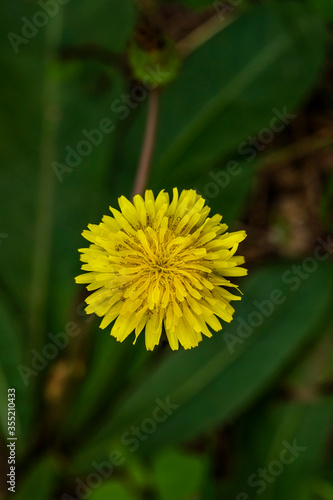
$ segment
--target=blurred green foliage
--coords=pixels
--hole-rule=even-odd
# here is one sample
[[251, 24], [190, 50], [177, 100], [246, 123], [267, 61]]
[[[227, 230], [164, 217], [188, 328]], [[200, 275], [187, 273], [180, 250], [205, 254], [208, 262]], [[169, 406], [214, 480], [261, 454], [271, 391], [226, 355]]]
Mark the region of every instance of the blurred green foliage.
[[[170, 352], [163, 346], [147, 354], [141, 337], [134, 347], [128, 339], [122, 345], [98, 329], [98, 321], [83, 314], [84, 293], [73, 282], [80, 269], [77, 250], [83, 243], [80, 234], [89, 222], [97, 223], [120, 195], [130, 196], [141, 150], [151, 88], [170, 82], [161, 92], [161, 106], [156, 143], [148, 187], [153, 189], [196, 188], [232, 228], [248, 224], [249, 238], [261, 247], [247, 217], [256, 195], [266, 178], [265, 166], [274, 155], [290, 156], [294, 138], [286, 132], [294, 118], [302, 117], [313, 97], [324, 88], [325, 121], [331, 115], [332, 96], [322, 82], [329, 71], [333, 14], [331, 0], [240, 2], [114, 0], [74, 2], [12, 0], [3, 4], [0, 24], [2, 32], [0, 98], [2, 107], [1, 140], [0, 254], [3, 263], [0, 276], [0, 394], [1, 452], [7, 469], [7, 389], [16, 388], [16, 498], [41, 500], [87, 498], [94, 500], [191, 499], [333, 500], [332, 451], [332, 328], [331, 313], [333, 273], [328, 233], [331, 229], [332, 176], [317, 200], [321, 223], [308, 251], [284, 258], [282, 252], [251, 260], [249, 276], [240, 283], [244, 296], [236, 308], [235, 320], [192, 351]], [[175, 38], [170, 51], [172, 78], [166, 75], [153, 40], [139, 30], [143, 19], [154, 27], [152, 32]], [[284, 447], [295, 442], [302, 448], [292, 463], [275, 466]], [[139, 40], [148, 62], [139, 72], [131, 67], [136, 56], [127, 52]], [[4, 477], [0, 494], [10, 498]], [[253, 141], [260, 132], [263, 139], [259, 148]], [[261, 477], [260, 469], [268, 470], [268, 480]]]

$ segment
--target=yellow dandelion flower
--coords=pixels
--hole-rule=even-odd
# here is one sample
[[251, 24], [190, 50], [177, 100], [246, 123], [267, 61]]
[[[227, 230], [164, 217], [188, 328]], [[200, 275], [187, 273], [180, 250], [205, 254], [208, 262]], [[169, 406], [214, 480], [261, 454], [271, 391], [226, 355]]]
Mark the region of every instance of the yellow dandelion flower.
[[226, 287], [239, 288], [226, 278], [247, 275], [246, 269], [239, 267], [244, 261], [243, 256], [234, 256], [239, 244], [246, 236], [245, 231], [227, 232], [228, 226], [221, 223], [222, 215], [208, 216], [210, 208], [205, 205], [205, 200], [193, 190], [183, 190], [179, 197], [178, 190], [174, 189], [171, 204], [168, 193], [161, 191], [155, 200], [152, 191], [146, 190], [144, 198], [137, 194], [133, 199], [133, 204], [122, 195], [119, 199], [120, 211], [110, 207], [113, 217], [104, 216], [101, 223], [97, 225], [90, 224], [82, 234], [91, 243], [89, 247], [81, 249], [82, 270], [89, 272], [76, 277], [76, 282], [88, 284], [87, 289], [94, 292], [86, 299], [88, 314], [93, 313], [104, 318], [99, 326], [103, 329], [114, 321], [111, 333], [120, 343], [134, 331], [136, 339], [144, 328], [146, 348], [151, 351], [159, 343], [163, 327], [171, 348], [176, 351], [180, 343], [186, 350], [196, 346], [202, 339], [202, 334], [208, 337], [212, 336], [208, 326], [217, 331], [222, 329], [219, 318], [230, 323], [234, 310], [229, 301], [241, 299], [229, 292]]

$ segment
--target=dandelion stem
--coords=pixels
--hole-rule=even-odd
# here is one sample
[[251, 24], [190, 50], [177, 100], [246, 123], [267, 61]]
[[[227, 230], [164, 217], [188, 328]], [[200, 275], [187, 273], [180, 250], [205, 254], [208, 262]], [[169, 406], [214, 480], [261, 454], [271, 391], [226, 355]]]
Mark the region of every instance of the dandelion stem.
[[144, 190], [146, 186], [150, 168], [154, 150], [157, 128], [159, 111], [160, 93], [159, 88], [151, 90], [149, 104], [146, 126], [144, 138], [138, 169], [133, 189], [132, 196], [136, 194], [143, 194]]

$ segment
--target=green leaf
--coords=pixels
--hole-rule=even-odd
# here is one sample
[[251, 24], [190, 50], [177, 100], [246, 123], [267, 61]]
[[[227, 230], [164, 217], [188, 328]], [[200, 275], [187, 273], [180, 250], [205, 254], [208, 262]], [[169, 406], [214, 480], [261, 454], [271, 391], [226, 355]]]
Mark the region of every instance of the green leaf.
[[[98, 63], [73, 63], [60, 67], [59, 86], [61, 116], [59, 127], [57, 150], [52, 162], [55, 191], [51, 279], [51, 296], [53, 307], [52, 328], [61, 330], [68, 317], [68, 304], [79, 291], [79, 287], [74, 283], [74, 277], [80, 273], [80, 265], [78, 249], [86, 244], [81, 234], [89, 223], [99, 223], [103, 216], [109, 212], [109, 208], [117, 199], [109, 194], [115, 165], [110, 165], [110, 159], [116, 138], [117, 121], [111, 109], [111, 105], [123, 93], [123, 83], [117, 71], [107, 71]], [[68, 167], [68, 171], [61, 171], [61, 166]]]
[[303, 281], [295, 275], [293, 266], [278, 265], [253, 272], [241, 288], [244, 293], [242, 301], [236, 305], [235, 319], [220, 333], [215, 333], [211, 339], [205, 339], [195, 350], [170, 353], [157, 369], [147, 374], [140, 384], [116, 408], [113, 417], [97, 434], [86, 448], [77, 457], [78, 463], [86, 463], [89, 457], [104, 453], [108, 446], [102, 443], [112, 437], [121, 439], [126, 431], [131, 439], [131, 426], [136, 425], [140, 427], [145, 418], [151, 418], [162, 404], [167, 406], [165, 422], [157, 423], [154, 433], [137, 442], [143, 452], [189, 439], [238, 414], [259, 396], [279, 375], [292, 359], [299, 353], [300, 349], [320, 332], [321, 322], [325, 322], [330, 306], [333, 269], [331, 265], [322, 265], [312, 274], [308, 273]]
[[137, 497], [130, 493], [126, 487], [119, 481], [109, 481], [104, 483], [97, 489], [92, 492], [90, 496], [90, 500], [104, 500], [113, 498], [117, 500], [135, 500]]
[[313, 491], [316, 495], [316, 499], [321, 500], [333, 500], [333, 484], [326, 482], [325, 482], [321, 480], [316, 482], [312, 489]]
[[75, 2], [69, 2], [65, 8], [65, 18], [64, 43], [68, 45], [89, 44], [100, 44], [116, 52], [123, 51], [134, 26], [135, 18], [135, 10], [133, 0], [113, 0], [106, 3], [101, 0], [93, 2], [89, 0], [80, 1], [79, 7]]
[[[0, 146], [0, 164], [2, 195], [0, 199], [0, 212], [7, 215], [1, 220], [0, 233], [9, 235], [1, 239], [0, 250], [1, 260], [7, 263], [1, 269], [1, 281], [12, 302], [18, 304], [20, 310], [27, 310], [31, 272], [31, 257], [33, 249], [33, 225], [32, 218], [35, 211], [35, 187], [37, 183], [36, 167], [40, 160], [41, 100], [43, 61], [43, 30], [39, 30], [37, 35], [26, 44], [22, 43], [17, 48], [18, 54], [8, 40], [4, 43], [0, 56], [0, 60], [3, 73], [0, 84], [0, 100], [2, 118], [0, 122], [0, 133], [2, 138]], [[1, 33], [9, 33], [20, 34], [23, 26], [22, 16], [30, 20], [35, 12], [35, 6], [24, 4], [16, 0], [4, 7], [0, 22]]]
[[225, 164], [212, 169], [197, 177], [193, 184], [195, 188], [205, 199], [207, 204], [211, 209], [211, 213], [220, 213], [223, 217], [223, 221], [229, 225], [234, 223], [242, 213], [243, 208], [253, 185], [258, 168], [258, 164], [254, 162], [248, 163], [242, 160], [231, 160]]
[[[7, 264], [1, 269], [1, 279], [12, 294], [14, 299], [27, 314], [31, 314], [30, 302], [31, 296], [32, 261], [35, 254], [35, 266], [41, 266], [46, 257], [50, 259], [47, 271], [51, 272], [51, 299], [60, 313], [51, 328], [63, 328], [68, 299], [72, 299], [74, 287], [74, 276], [79, 269], [77, 249], [84, 242], [79, 235], [89, 222], [97, 221], [110, 204], [110, 187], [112, 180], [110, 173], [110, 158], [116, 132], [104, 133], [101, 143], [92, 147], [91, 154], [83, 153], [75, 166], [66, 163], [69, 148], [75, 152], [82, 142], [88, 140], [82, 130], [89, 132], [99, 129], [102, 121], [109, 120], [115, 122], [111, 104], [123, 94], [123, 83], [115, 70], [107, 70], [100, 63], [88, 61], [65, 62], [57, 60], [59, 44], [64, 43], [59, 34], [63, 15], [69, 8], [81, 28], [67, 26], [65, 32], [72, 36], [89, 34], [82, 24], [83, 20], [99, 34], [100, 29], [85, 12], [84, 19], [77, 16], [77, 7], [71, 3], [63, 7], [59, 6], [59, 14], [26, 43], [19, 46], [17, 55], [8, 40], [0, 56], [5, 75], [0, 84], [2, 114], [0, 155], [2, 186], [4, 194], [0, 201], [1, 212], [6, 214], [0, 228], [0, 234], [9, 236], [1, 239], [0, 252]], [[134, 21], [129, 14], [128, 24], [120, 22], [127, 11], [135, 12], [131, 1], [109, 2], [107, 8], [112, 19], [111, 25], [105, 13], [105, 5], [97, 7], [90, 2], [92, 9], [104, 18], [105, 32], [108, 40], [115, 41], [115, 49], [121, 49], [127, 39], [128, 32]], [[9, 25], [14, 33], [21, 34], [23, 23], [21, 16], [32, 22], [36, 13], [36, 5], [24, 5], [14, 0], [9, 8], [5, 8], [0, 24], [3, 32], [7, 33]], [[55, 162], [67, 168], [63, 175], [57, 176]], [[44, 299], [49, 297], [49, 291], [36, 285]], [[41, 236], [40, 244], [36, 244], [36, 225]], [[43, 271], [43, 280], [48, 280], [48, 276]], [[37, 254], [37, 250], [43, 254], [40, 260]], [[11, 194], [16, 193], [15, 204]]]
[[89, 370], [86, 378], [81, 387], [78, 388], [78, 393], [69, 409], [65, 419], [63, 431], [69, 439], [76, 433], [81, 430], [83, 425], [98, 411], [95, 411], [107, 402], [110, 398], [110, 380], [115, 374], [115, 370], [122, 358], [123, 350], [123, 344], [115, 342], [101, 331], [93, 331], [93, 335], [97, 338], [93, 338], [93, 354], [89, 364]]
[[[110, 336], [108, 331], [103, 331], [94, 329], [92, 333], [93, 337], [91, 340], [93, 352], [88, 364], [88, 371], [85, 379], [79, 388], [71, 406], [68, 411], [63, 423], [62, 434], [66, 441], [73, 440], [73, 436], [78, 436], [81, 442], [81, 436], [86, 426], [89, 430], [91, 426], [90, 422], [93, 421], [95, 425], [100, 420], [104, 421], [111, 403], [111, 411], [113, 412], [114, 399], [118, 396], [122, 389], [131, 378], [135, 376], [138, 361], [140, 366], [147, 356], [147, 352], [143, 343], [138, 342], [135, 350], [131, 344], [121, 343], [117, 342]], [[117, 385], [109, 382], [113, 380], [117, 380]], [[128, 367], [126, 371], [122, 370], [124, 365]]]
[[[272, 139], [278, 132], [276, 128], [287, 126], [296, 115], [293, 110], [310, 92], [322, 70], [325, 58], [326, 32], [323, 23], [299, 3], [286, 1], [281, 4], [272, 3], [253, 8], [201, 46], [185, 60], [178, 77], [162, 94], [155, 151], [151, 174], [148, 185], [154, 190], [195, 187], [201, 175], [206, 174], [237, 151], [247, 163], [260, 152], [251, 142], [259, 132], [272, 134]], [[122, 147], [122, 169], [113, 191], [129, 194], [128, 179], [134, 177], [141, 149], [147, 111], [144, 101], [137, 109], [131, 111], [133, 124]], [[157, 67], [152, 69], [157, 85], [164, 76]], [[263, 146], [259, 139], [259, 149]]]
[[31, 392], [28, 386], [23, 372], [25, 363], [24, 345], [21, 333], [21, 329], [14, 312], [10, 308], [8, 304], [0, 294], [0, 349], [1, 353], [0, 366], [0, 402], [1, 411], [0, 415], [1, 425], [1, 433], [6, 439], [8, 436], [7, 411], [9, 394], [13, 395], [13, 390], [8, 394], [8, 389], [14, 389], [15, 417], [15, 435], [17, 439], [17, 453], [21, 452], [25, 445], [31, 422], [32, 405]]
[[168, 500], [172, 498], [174, 500], [182, 500], [193, 497], [199, 496], [200, 491], [206, 466], [202, 458], [175, 449], [166, 451], [158, 455], [154, 460], [154, 480], [160, 500]]
[[245, 14], [194, 52], [185, 62], [179, 78], [168, 88], [163, 97], [154, 165], [151, 177], [151, 185], [156, 189], [180, 184], [195, 173], [212, 166], [218, 160], [238, 148], [242, 154], [248, 145], [248, 136], [258, 132], [262, 128], [271, 128], [273, 123], [282, 123], [275, 116], [291, 113], [313, 86], [323, 66], [325, 42], [325, 32], [322, 23], [300, 3], [286, 1], [281, 4], [272, 3], [254, 8]]
[[15, 495], [15, 499], [20, 500], [25, 500], [32, 498], [35, 500], [49, 500], [51, 497], [57, 473], [57, 465], [52, 457], [45, 457], [32, 467], [23, 481], [19, 486], [18, 490]]
[[[258, 405], [249, 414], [239, 437], [241, 463], [236, 474], [234, 496], [244, 491], [251, 498], [256, 494], [264, 500], [278, 500], [282, 499], [291, 500], [298, 498], [305, 500], [312, 499], [311, 490], [326, 452], [327, 441], [330, 435], [333, 406], [332, 398], [314, 400], [309, 403], [293, 402], [282, 405], [265, 407]], [[266, 475], [261, 474], [260, 470], [266, 471]]]
[[331, 1], [332, 0], [307, 0], [307, 2], [314, 10], [315, 11], [325, 19], [328, 21], [333, 21], [333, 5]]

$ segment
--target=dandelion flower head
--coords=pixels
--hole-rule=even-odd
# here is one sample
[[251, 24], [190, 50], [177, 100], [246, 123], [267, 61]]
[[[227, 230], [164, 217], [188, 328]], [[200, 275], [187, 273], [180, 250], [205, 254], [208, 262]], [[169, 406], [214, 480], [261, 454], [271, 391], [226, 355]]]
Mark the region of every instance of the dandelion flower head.
[[88, 248], [80, 249], [83, 270], [88, 272], [77, 277], [75, 282], [87, 285], [87, 290], [94, 292], [87, 297], [86, 313], [94, 313], [103, 318], [100, 327], [104, 329], [112, 323], [111, 335], [121, 342], [134, 332], [135, 336], [134, 344], [141, 331], [145, 330], [145, 342], [147, 350], [154, 350], [164, 331], [172, 350], [178, 349], [180, 343], [186, 350], [195, 347], [202, 339], [202, 335], [212, 337], [211, 329], [218, 332], [222, 328], [220, 320], [231, 322], [234, 311], [230, 301], [240, 300], [240, 296], [232, 293], [227, 289], [239, 289], [227, 278], [242, 276], [248, 273], [241, 265], [245, 262], [243, 256], [235, 256], [239, 244], [246, 236], [245, 231], [227, 232], [228, 226], [221, 223], [222, 216], [217, 214], [209, 218], [210, 209], [203, 198], [193, 190], [183, 190], [180, 195], [175, 187], [171, 203], [167, 192], [161, 191], [155, 199], [152, 191], [146, 190], [144, 198], [139, 195], [134, 196], [132, 203], [122, 195], [119, 199], [120, 211], [110, 207], [112, 216], [104, 216], [100, 225], [90, 224], [82, 234], [91, 244]]

